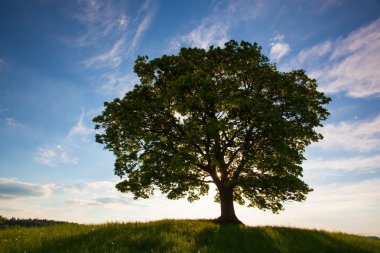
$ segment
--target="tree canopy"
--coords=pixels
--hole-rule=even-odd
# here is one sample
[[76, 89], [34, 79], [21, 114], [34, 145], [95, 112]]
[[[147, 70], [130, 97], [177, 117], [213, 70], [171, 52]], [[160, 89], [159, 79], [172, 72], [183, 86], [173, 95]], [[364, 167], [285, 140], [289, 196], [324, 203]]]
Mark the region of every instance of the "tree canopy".
[[309, 78], [303, 70], [296, 70], [289, 72], [281, 72], [261, 52], [261, 48], [255, 43], [231, 41], [222, 48], [212, 46], [207, 50], [196, 48], [182, 48], [177, 55], [167, 55], [151, 60], [146, 56], [138, 56], [133, 69], [141, 81], [121, 99], [117, 98], [110, 102], [104, 102], [105, 109], [102, 114], [94, 118], [95, 127], [99, 132], [96, 136], [96, 141], [102, 144], [116, 156], [114, 172], [122, 180], [116, 186], [119, 191], [132, 193], [137, 198], [148, 198], [157, 188], [170, 199], [186, 198], [193, 201], [208, 193], [210, 183], [216, 185], [218, 194], [215, 199], [221, 203], [220, 222], [239, 222], [235, 214], [233, 202], [262, 209], [268, 209], [276, 213], [283, 209], [283, 201], [303, 201], [311, 190], [306, 183], [301, 180], [303, 170], [301, 166], [304, 159], [303, 154], [306, 146], [321, 139], [322, 135], [314, 131], [329, 114], [325, 106], [331, 100], [318, 90], [316, 80]]

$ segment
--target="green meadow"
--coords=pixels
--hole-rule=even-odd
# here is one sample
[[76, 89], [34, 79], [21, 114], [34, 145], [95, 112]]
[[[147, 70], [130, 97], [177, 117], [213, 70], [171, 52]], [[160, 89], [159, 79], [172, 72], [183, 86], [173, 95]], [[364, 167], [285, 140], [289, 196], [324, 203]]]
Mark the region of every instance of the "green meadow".
[[167, 253], [174, 252], [192, 252], [196, 253], [209, 252], [261, 252], [280, 253], [311, 252], [315, 253], [322, 252], [330, 253], [339, 252], [380, 252], [380, 240], [359, 236], [333, 232], [282, 227], [272, 227], [268, 226], [258, 227], [252, 227], [241, 225], [219, 225], [207, 220], [163, 220], [145, 223], [111, 223], [96, 225], [65, 224], [40, 227], [10, 227], [0, 229], [0, 252], [110, 252], [163, 252]]

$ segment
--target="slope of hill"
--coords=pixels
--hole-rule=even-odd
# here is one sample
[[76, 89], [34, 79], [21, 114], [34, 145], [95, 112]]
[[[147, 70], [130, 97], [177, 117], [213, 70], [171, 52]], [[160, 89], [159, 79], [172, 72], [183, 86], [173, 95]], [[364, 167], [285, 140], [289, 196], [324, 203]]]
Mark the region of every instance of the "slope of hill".
[[332, 252], [380, 252], [380, 240], [348, 234], [323, 231], [281, 227], [252, 227], [240, 225], [226, 225], [222, 226], [206, 220], [163, 220], [154, 222], [140, 223], [110, 223], [99, 225], [66, 224], [41, 227], [12, 227], [0, 229], [0, 252], [150, 252], [193, 252], [197, 253], [206, 252], [264, 252], [279, 253], [287, 252], [291, 253], [300, 252]]

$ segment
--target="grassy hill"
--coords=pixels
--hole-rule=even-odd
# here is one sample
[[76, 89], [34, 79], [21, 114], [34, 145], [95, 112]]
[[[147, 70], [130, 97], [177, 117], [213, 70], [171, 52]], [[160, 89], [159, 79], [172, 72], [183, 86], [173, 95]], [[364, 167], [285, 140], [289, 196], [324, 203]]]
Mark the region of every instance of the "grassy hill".
[[330, 253], [337, 252], [380, 252], [380, 240], [353, 235], [314, 230], [310, 230], [281, 227], [251, 227], [240, 225], [230, 225], [220, 226], [210, 221], [194, 220], [164, 220], [146, 223], [112, 223], [97, 225], [66, 224], [41, 227], [12, 227], [0, 229], [0, 252], [150, 252], [192, 252], [196, 253], [207, 252], [268, 252], [272, 253], [281, 252], [293, 253], [298, 252], [326, 252]]

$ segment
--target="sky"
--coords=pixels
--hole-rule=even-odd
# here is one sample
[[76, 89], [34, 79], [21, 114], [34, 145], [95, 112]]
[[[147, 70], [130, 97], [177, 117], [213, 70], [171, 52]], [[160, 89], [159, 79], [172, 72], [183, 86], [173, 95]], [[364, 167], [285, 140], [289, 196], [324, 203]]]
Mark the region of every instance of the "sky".
[[134, 200], [131, 195], [117, 192], [114, 186], [120, 180], [113, 173], [114, 156], [95, 141], [93, 118], [102, 112], [104, 102], [122, 96], [140, 81], [133, 72], [134, 61], [138, 55], [148, 55], [151, 59], [167, 54], [176, 54], [181, 47], [199, 47], [207, 49], [210, 45], [221, 46], [230, 39], [256, 42], [262, 47], [262, 51], [282, 71], [305, 68], [307, 74], [318, 81], [318, 89], [333, 99], [328, 106], [331, 116], [318, 131], [324, 135], [325, 139], [306, 148], [303, 180], [313, 188], [306, 201], [286, 203], [284, 211], [277, 215], [252, 208], [236, 206], [236, 214], [247, 226], [272, 225], [322, 229], [365, 235], [380, 236], [380, 13], [380, 2], [376, 0], [286, 0], [203, 0], [185, 1], [163, 0], [69, 0], [36, 0], [32, 1], [0, 0], [0, 215], [8, 217], [53, 219], [85, 223], [100, 223], [110, 221], [144, 221], [168, 218], [215, 218], [220, 215], [219, 205], [213, 202], [213, 194], [191, 204], [184, 200], [168, 200], [158, 192], [148, 200]]

